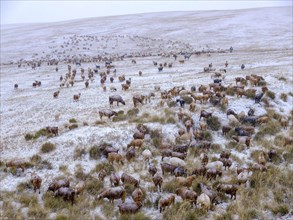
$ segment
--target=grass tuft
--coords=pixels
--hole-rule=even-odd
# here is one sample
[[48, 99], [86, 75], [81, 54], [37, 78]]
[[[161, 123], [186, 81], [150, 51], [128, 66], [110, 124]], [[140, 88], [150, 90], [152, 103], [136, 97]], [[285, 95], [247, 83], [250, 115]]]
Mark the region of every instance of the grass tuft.
[[49, 142], [44, 143], [41, 147], [41, 152], [44, 153], [48, 153], [54, 151], [56, 149], [55, 145]]
[[266, 92], [266, 96], [267, 96], [273, 100], [274, 100], [276, 96], [274, 92], [269, 90], [269, 91]]
[[75, 118], [71, 118], [70, 120], [69, 118], [69, 123], [77, 123], [77, 120]]
[[34, 135], [30, 133], [26, 133], [25, 135], [25, 139], [26, 141], [34, 139]]
[[103, 187], [103, 182], [102, 182], [97, 179], [93, 178], [88, 178], [90, 179], [87, 179], [85, 186], [85, 191], [89, 194], [93, 196], [97, 196], [99, 192]]
[[287, 94], [283, 93], [280, 94], [280, 99], [285, 102], [287, 102], [288, 97]]
[[219, 118], [216, 116], [211, 116], [213, 117], [209, 117], [207, 120], [207, 124], [211, 130], [216, 131], [218, 131], [220, 129], [221, 125]]
[[83, 148], [79, 149], [81, 148], [76, 148], [74, 152], [74, 157], [75, 161], [77, 159], [79, 159], [87, 153], [85, 149]]
[[260, 127], [259, 131], [257, 132], [255, 136], [255, 140], [259, 141], [260, 140], [265, 136], [268, 135], [276, 135], [279, 131], [280, 133], [281, 127], [281, 126], [279, 122], [278, 121], [274, 121], [272, 120], [270, 121], [264, 125]]
[[114, 168], [113, 165], [108, 163], [109, 162], [105, 162], [103, 163], [97, 164], [95, 168], [95, 172], [100, 172], [103, 168], [106, 172], [106, 173], [110, 174], [113, 170], [114, 172]]
[[95, 145], [91, 147], [89, 151], [89, 153], [90, 159], [94, 159], [96, 160], [100, 158], [102, 153], [100, 147], [96, 145]]
[[74, 123], [72, 125], [71, 123], [68, 127], [70, 131], [71, 130], [78, 128], [78, 124]]

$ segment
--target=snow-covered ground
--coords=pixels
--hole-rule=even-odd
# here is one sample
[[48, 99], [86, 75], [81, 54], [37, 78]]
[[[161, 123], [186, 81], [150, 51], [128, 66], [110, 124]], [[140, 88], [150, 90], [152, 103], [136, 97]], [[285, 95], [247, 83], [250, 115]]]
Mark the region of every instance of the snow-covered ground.
[[[292, 8], [265, 8], [233, 11], [185, 12], [159, 13], [113, 17], [85, 19], [65, 22], [11, 26], [1, 26], [1, 106], [0, 110], [1, 124], [1, 162], [14, 158], [22, 158], [27, 160], [36, 153], [52, 164], [53, 170], [38, 170], [38, 175], [49, 180], [43, 184], [47, 186], [50, 180], [61, 174], [60, 166], [68, 166], [68, 173], [73, 176], [77, 165], [81, 165], [85, 173], [91, 172], [100, 161], [90, 160], [88, 154], [78, 160], [73, 159], [76, 148], [89, 150], [93, 146], [105, 142], [110, 143], [123, 154], [135, 131], [136, 124], [125, 121], [115, 123], [103, 117], [104, 124], [95, 124], [100, 120], [98, 110], [109, 108], [108, 96], [120, 93], [127, 105], [114, 105], [113, 109], [126, 111], [133, 108], [132, 99], [133, 94], [147, 94], [154, 91], [154, 86], [160, 86], [162, 91], [178, 86], [185, 86], [188, 90], [192, 86], [198, 87], [202, 84], [212, 83], [211, 73], [202, 73], [203, 68], [210, 63], [218, 70], [224, 67], [224, 62], [229, 61], [224, 85], [235, 85], [235, 77], [256, 74], [264, 77], [270, 90], [276, 93], [276, 99], [270, 102], [276, 112], [289, 116], [292, 109], [293, 98], [289, 95], [286, 103], [280, 99], [280, 93], [293, 93], [292, 57]], [[34, 70], [28, 66], [18, 68], [16, 64], [3, 65], [11, 61], [53, 58], [63, 59], [74, 56], [82, 57], [84, 53], [89, 56], [111, 56], [128, 54], [141, 55], [146, 54], [154, 56], [136, 57], [136, 64], [131, 63], [132, 58], [126, 58], [112, 62], [117, 70], [113, 85], [108, 78], [106, 82], [107, 91], [103, 91], [98, 74], [87, 89], [81, 80], [80, 69], [94, 68], [96, 64], [101, 66], [100, 72], [105, 71], [104, 62], [84, 63], [80, 66], [71, 65], [77, 70], [76, 81], [73, 87], [59, 87], [59, 77], [67, 72], [67, 63], [59, 63], [59, 72], [54, 71], [56, 66], [48, 66], [45, 62]], [[264, 106], [255, 105], [253, 99], [230, 97], [228, 107], [239, 113], [253, 107], [256, 115], [266, 114]], [[235, 47], [233, 53], [212, 53], [210, 57], [205, 54], [199, 56], [194, 55], [182, 65], [177, 61], [185, 57], [179, 55], [176, 61], [171, 57], [155, 56], [160, 53], [166, 54], [172, 52], [190, 52], [196, 50], [207, 50], [216, 51], [220, 49], [228, 50], [231, 46]], [[0, 171], [0, 191], [14, 191], [19, 183], [29, 179], [28, 175], [19, 177]], [[51, 138], [41, 137], [32, 141], [26, 141], [24, 137], [26, 133], [33, 133], [48, 126], [59, 126], [59, 135]], [[160, 107], [160, 92], [155, 92], [156, 96], [151, 102], [139, 107], [140, 115], [146, 112], [152, 115], [162, 115], [166, 106]], [[177, 128], [184, 126], [180, 123], [163, 125], [150, 123], [148, 127], [161, 129], [165, 140], [173, 140], [177, 135]], [[225, 113], [210, 104], [204, 105], [196, 103], [197, 110], [193, 117], [198, 119], [200, 109], [208, 109], [221, 119], [222, 126], [229, 123]], [[129, 91], [122, 91], [118, 76], [123, 74], [132, 81]], [[252, 147], [242, 152], [232, 151], [237, 157], [249, 160], [250, 152], [258, 148], [252, 140]], [[56, 150], [47, 154], [40, 153], [40, 146], [48, 141], [56, 145]], [[159, 74], [152, 61], [174, 63], [172, 68], [165, 67]], [[136, 177], [142, 176], [144, 172], [138, 173], [132, 164], [123, 166], [124, 172], [129, 172]], [[215, 142], [224, 148], [227, 141], [221, 134], [213, 132]], [[156, 210], [142, 209], [153, 219], [159, 219], [163, 216]], [[70, 118], [76, 118], [79, 127], [70, 131], [66, 127]], [[82, 93], [79, 102], [73, 102], [73, 94]], [[32, 84], [36, 79], [42, 82], [41, 87], [33, 88]], [[55, 100], [52, 93], [60, 89], [60, 96]], [[142, 181], [142, 187], [150, 186], [150, 182]], [[110, 86], [117, 87], [117, 92], [110, 92]], [[246, 67], [243, 71], [239, 68], [243, 62]], [[60, 120], [55, 120], [55, 114], [60, 114]], [[14, 89], [15, 82], [19, 85], [19, 89]], [[178, 106], [171, 109], [175, 112], [179, 110]], [[195, 121], [195, 127], [199, 127], [198, 120]], [[142, 76], [138, 76], [138, 71], [142, 71]], [[156, 157], [158, 165], [161, 157]], [[111, 70], [110, 76], [115, 76]], [[138, 163], [142, 156], [136, 159]], [[287, 80], [280, 80], [281, 76]], [[257, 87], [257, 92], [262, 91]]]

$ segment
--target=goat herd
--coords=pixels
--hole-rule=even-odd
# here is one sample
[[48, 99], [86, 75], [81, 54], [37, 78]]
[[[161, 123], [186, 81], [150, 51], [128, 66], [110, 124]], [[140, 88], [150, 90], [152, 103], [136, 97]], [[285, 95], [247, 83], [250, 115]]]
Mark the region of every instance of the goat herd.
[[[260, 105], [268, 89], [265, 79], [261, 76], [253, 74], [244, 77], [235, 77], [235, 85], [225, 86], [224, 80], [228, 74], [226, 69], [215, 70], [211, 63], [208, 67], [202, 68], [206, 74], [211, 73], [212, 82], [207, 85], [199, 85], [197, 90], [195, 85], [188, 89], [183, 86], [178, 86], [162, 91], [158, 85], [154, 90], [147, 94], [133, 95], [132, 99], [134, 108], [138, 108], [148, 103], [153, 99], [159, 100], [158, 106], [162, 107], [166, 104], [176, 111], [179, 127], [176, 142], [171, 144], [163, 142], [153, 150], [146, 148], [145, 137], [150, 134], [147, 125], [139, 124], [133, 138], [124, 152], [110, 146], [106, 146], [100, 150], [110, 163], [119, 166], [124, 166], [126, 162], [130, 163], [135, 160], [138, 152], [143, 156], [156, 191], [161, 194], [163, 184], [166, 179], [171, 179], [177, 187], [174, 192], [169, 192], [158, 200], [158, 208], [161, 213], [169, 206], [175, 203], [177, 196], [189, 201], [191, 205], [208, 211], [212, 206], [220, 203], [219, 192], [230, 195], [231, 199], [236, 199], [239, 187], [248, 181], [253, 172], [266, 172], [267, 158], [269, 162], [276, 153], [273, 149], [267, 152], [263, 151], [258, 155], [258, 162], [253, 164], [249, 167], [237, 167], [233, 173], [228, 169], [236, 162], [231, 159], [231, 152], [226, 149], [222, 150], [218, 159], [211, 162], [209, 152], [213, 147], [213, 143], [205, 138], [205, 134], [210, 128], [209, 120], [213, 118], [214, 112], [208, 111], [208, 104], [219, 109], [229, 106], [229, 96], [236, 94], [237, 98], [246, 96], [254, 99], [254, 103]], [[142, 208], [147, 195], [142, 187], [145, 183], [124, 171], [120, 177], [117, 171], [108, 172], [102, 168], [99, 173], [99, 181], [103, 182], [105, 177], [109, 177], [111, 186], [105, 188], [98, 194], [97, 199], [107, 198], [110, 202], [119, 199], [123, 200], [118, 206], [120, 214], [135, 213]], [[230, 123], [221, 127], [223, 137], [232, 134], [229, 138], [239, 144], [243, 144], [249, 149], [256, 127], [261, 127], [270, 120], [268, 115], [256, 115], [252, 108], [246, 113], [242, 111], [238, 113], [231, 109], [224, 110]], [[99, 65], [94, 68], [88, 68], [88, 76], [86, 80], [84, 68], [80, 68], [81, 80], [76, 80], [77, 70], [68, 65], [68, 71], [65, 76], [60, 76], [60, 87], [70, 86], [83, 81], [87, 89], [95, 79], [95, 75], [100, 75], [100, 82], [104, 91], [108, 90], [105, 85], [108, 77], [110, 83], [118, 79], [124, 92], [128, 92], [132, 84], [130, 78], [125, 82], [125, 75], [116, 76], [116, 70], [112, 62], [106, 62], [104, 73]], [[74, 204], [76, 195], [83, 193], [87, 183], [81, 180], [74, 188], [67, 179], [53, 181], [49, 184], [48, 191], [53, 191], [55, 197], [60, 197]], [[121, 95], [116, 94], [109, 96], [110, 108], [98, 111], [101, 121], [104, 115], [109, 118], [117, 116], [118, 112], [113, 110], [113, 103], [128, 105]], [[185, 159], [195, 157], [190, 153], [192, 148], [199, 149], [201, 165], [196, 167], [188, 167]], [[42, 178], [34, 172], [31, 172], [31, 181], [34, 191], [41, 190]], [[6, 166], [20, 168], [24, 172], [24, 160], [14, 160], [6, 162]], [[211, 183], [218, 181], [215, 187], [202, 182], [194, 187], [193, 182], [200, 176], [204, 177]], [[125, 184], [133, 185], [135, 189], [131, 194], [132, 201], [125, 202], [127, 195]], [[162, 72], [164, 67], [172, 68], [172, 63], [158, 63], [154, 61], [154, 66], [159, 66], [157, 71]], [[160, 166], [152, 162], [155, 150], [159, 151], [161, 158]], [[236, 181], [229, 183], [221, 182], [221, 178], [231, 173]], [[288, 118], [283, 116], [278, 119], [285, 130], [288, 126]], [[47, 127], [48, 132], [58, 136], [58, 127]], [[73, 94], [73, 101], [80, 101], [81, 93]], [[286, 144], [293, 144], [293, 138], [287, 137]], [[41, 81], [34, 81], [33, 87], [41, 86]], [[60, 90], [53, 93], [53, 98], [58, 98]], [[109, 86], [111, 91], [118, 91], [114, 86]], [[138, 77], [143, 76], [142, 70], [138, 72]], [[134, 59], [130, 62], [135, 66], [137, 62]], [[196, 108], [197, 104], [201, 107], [200, 111]], [[180, 64], [184, 64], [184, 60], [179, 60]], [[185, 57], [185, 60], [189, 60], [190, 55]], [[173, 56], [175, 63], [178, 56]], [[227, 68], [228, 62], [222, 64]], [[16, 83], [14, 89], [19, 88]], [[244, 70], [244, 64], [240, 68]]]

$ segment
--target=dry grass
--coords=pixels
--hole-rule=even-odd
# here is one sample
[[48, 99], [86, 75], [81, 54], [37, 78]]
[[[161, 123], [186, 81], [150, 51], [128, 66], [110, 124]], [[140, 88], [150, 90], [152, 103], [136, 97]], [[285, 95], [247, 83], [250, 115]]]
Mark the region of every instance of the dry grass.
[[31, 206], [33, 206], [38, 204], [37, 197], [35, 195], [31, 195], [23, 194], [21, 195], [20, 195], [18, 199], [21, 204], [26, 207]]
[[[267, 210], [272, 211], [272, 214], [276, 214], [281, 213], [282, 215], [287, 213], [287, 210], [284, 204], [292, 204], [293, 200], [293, 196], [284, 196], [287, 195], [292, 195], [290, 192], [293, 186], [293, 178], [285, 178], [293, 175], [293, 171], [285, 170], [277, 168], [270, 166], [267, 172], [256, 172], [252, 175], [251, 180], [251, 188], [240, 188], [237, 193], [237, 200], [230, 204], [227, 209], [227, 215], [238, 215], [239, 219], [250, 219], [255, 218], [259, 219], [264, 217], [260, 210]], [[270, 201], [269, 206], [262, 201]], [[270, 205], [274, 204], [273, 207]], [[257, 207], [257, 210], [254, 208]]]
[[162, 187], [162, 191], [165, 192], [171, 193], [175, 193], [176, 188], [178, 188], [178, 184], [173, 180], [170, 180], [172, 181], [166, 182], [164, 180]]
[[280, 95], [280, 99], [284, 101], [285, 102], [287, 102], [288, 96], [286, 93], [281, 93]]
[[89, 153], [90, 159], [92, 159], [96, 160], [100, 158], [101, 157], [101, 153], [102, 153], [100, 149], [100, 146], [95, 145], [93, 146], [89, 149]]
[[234, 96], [235, 94], [235, 89], [232, 87], [228, 87], [226, 90], [226, 94], [230, 96]]
[[277, 78], [281, 81], [287, 81], [287, 79], [283, 77], [282, 77]]
[[99, 181], [99, 180], [92, 177], [91, 177], [87, 179], [85, 187], [85, 191], [89, 194], [93, 196], [97, 196], [99, 192], [103, 187], [103, 182]]
[[120, 220], [150, 220], [152, 219], [147, 216], [142, 212], [138, 212], [134, 214], [129, 214], [121, 215], [117, 218]]
[[115, 170], [113, 165], [108, 163], [109, 162], [102, 162], [104, 163], [97, 164], [94, 170], [94, 171], [98, 173], [99, 172], [103, 169], [107, 172], [106, 173], [110, 174], [111, 172]]
[[85, 148], [76, 148], [74, 152], [74, 156], [73, 156], [75, 160], [78, 159], [82, 158], [85, 154], [86, 155], [87, 152], [86, 152]]
[[44, 143], [41, 147], [41, 152], [44, 153], [48, 153], [54, 151], [56, 149], [55, 145], [49, 142]]
[[26, 141], [31, 140], [34, 138], [34, 135], [30, 133], [26, 133], [25, 136], [25, 140], [28, 140]]
[[87, 122], [83, 122], [83, 126], [89, 126], [89, 123]]
[[123, 121], [127, 119], [128, 118], [127, 114], [124, 114], [124, 111], [119, 111], [116, 116], [113, 117], [112, 121], [115, 122]]
[[255, 93], [249, 90], [250, 91], [247, 91], [245, 92], [245, 96], [250, 99], [254, 99], [255, 97]]
[[151, 138], [152, 142], [152, 145], [156, 147], [157, 148], [161, 145], [163, 138], [162, 131], [158, 129], [154, 129], [156, 130], [151, 130], [150, 133]]
[[71, 123], [68, 127], [70, 131], [71, 130], [78, 128], [78, 124], [74, 123], [72, 125]]
[[176, 102], [174, 101], [168, 101], [167, 104], [168, 107], [171, 108], [176, 106]]
[[206, 141], [211, 141], [209, 142], [213, 141], [213, 136], [211, 132], [209, 131], [203, 131], [203, 140]]
[[41, 129], [36, 132], [35, 133], [35, 134], [30, 133], [26, 133], [25, 136], [25, 140], [28, 140], [26, 141], [30, 140], [37, 139], [41, 136], [51, 137], [50, 136], [52, 135], [47, 131], [48, 130], [44, 128], [42, 129]]
[[66, 173], [68, 170], [68, 166], [66, 165], [60, 165], [59, 167], [59, 171]]
[[174, 204], [172, 207], [167, 207], [163, 214], [163, 219], [168, 220], [188, 219], [198, 219], [203, 218], [205, 217], [207, 213], [205, 210], [198, 208], [195, 209], [191, 207], [190, 203], [186, 201], [183, 202]]
[[18, 192], [24, 192], [25, 190], [32, 189], [32, 187], [30, 183], [31, 182], [25, 181], [27, 182], [22, 182], [18, 184], [16, 189], [17, 189]]
[[211, 116], [213, 117], [209, 117], [207, 120], [207, 124], [210, 129], [214, 131], [218, 131], [220, 129], [221, 125], [219, 118], [216, 116]]
[[69, 220], [68, 216], [67, 216], [63, 214], [59, 214], [56, 216], [56, 220]]
[[84, 181], [89, 177], [89, 175], [84, 173], [83, 169], [81, 165], [77, 165], [75, 171], [74, 175], [75, 175], [76, 178]]
[[63, 208], [70, 209], [68, 208], [72, 205], [71, 204], [69, 201], [65, 201], [61, 198], [57, 197], [56, 198], [54, 197], [52, 192], [47, 192], [43, 194], [42, 199], [43, 199], [45, 208], [47, 208], [54, 212], [55, 211], [65, 209]]
[[49, 210], [44, 209], [40, 206], [39, 205], [37, 206], [33, 206], [29, 207], [28, 212], [29, 219], [46, 219], [49, 213]]
[[258, 132], [257, 132], [255, 136], [255, 140], [259, 141], [260, 140], [267, 135], [276, 135], [279, 131], [280, 133], [281, 127], [281, 126], [279, 122], [278, 121], [274, 121], [272, 120], [270, 121], [264, 125], [261, 126]]
[[108, 218], [106, 219], [111, 219], [115, 217], [115, 212], [113, 211], [114, 209], [114, 204], [112, 204], [109, 202], [104, 202], [102, 205], [102, 210], [103, 214]]
[[4, 201], [2, 205], [2, 208], [0, 216], [1, 218], [4, 217], [9, 220], [11, 219], [16, 220], [18, 220], [25, 219], [20, 209], [16, 209], [11, 203], [12, 202], [6, 201]]
[[71, 118], [70, 120], [69, 118], [69, 123], [77, 123], [77, 120], [75, 118]]

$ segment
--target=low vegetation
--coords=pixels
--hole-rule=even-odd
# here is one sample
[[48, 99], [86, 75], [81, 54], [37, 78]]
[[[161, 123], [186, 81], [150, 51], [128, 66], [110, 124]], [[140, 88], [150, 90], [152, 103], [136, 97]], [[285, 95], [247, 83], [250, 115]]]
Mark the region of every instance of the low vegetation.
[[287, 94], [285, 93], [281, 93], [280, 95], [280, 99], [284, 101], [285, 102], [287, 102], [288, 98]]
[[41, 152], [44, 153], [48, 153], [54, 151], [56, 148], [54, 144], [50, 142], [48, 142], [44, 143], [41, 147]]
[[221, 127], [221, 124], [219, 118], [216, 116], [211, 116], [213, 117], [209, 117], [207, 120], [207, 124], [210, 129], [214, 131], [218, 131]]
[[25, 140], [33, 140], [37, 139], [42, 136], [51, 137], [51, 134], [47, 131], [48, 130], [44, 128], [42, 129], [41, 129], [36, 132], [35, 133], [35, 134], [30, 133], [26, 133], [25, 136]]
[[267, 96], [273, 100], [274, 100], [276, 96], [274, 92], [269, 90], [269, 91], [266, 92], [266, 96]]
[[261, 140], [264, 136], [269, 135], [276, 135], [279, 131], [280, 133], [281, 127], [281, 126], [278, 121], [274, 121], [272, 120], [270, 121], [264, 125], [260, 127], [259, 131], [257, 132], [255, 136], [255, 140]]
[[69, 123], [77, 123], [77, 120], [75, 118], [71, 118], [70, 120], [69, 118]]

